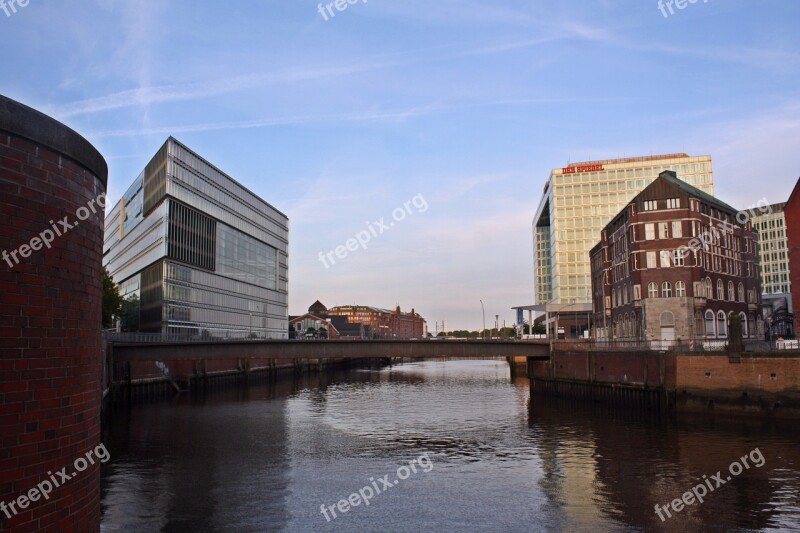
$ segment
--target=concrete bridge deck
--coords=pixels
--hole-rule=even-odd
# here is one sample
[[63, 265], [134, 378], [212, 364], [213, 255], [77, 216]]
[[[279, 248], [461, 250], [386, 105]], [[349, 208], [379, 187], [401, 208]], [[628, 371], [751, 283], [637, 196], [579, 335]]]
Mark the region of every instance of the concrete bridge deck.
[[128, 342], [112, 342], [113, 359], [118, 362], [135, 361], [225, 360], [258, 359], [338, 359], [392, 358], [453, 358], [524, 357], [548, 361], [550, 354], [549, 341], [449, 340], [266, 340], [260, 341], [242, 340], [236, 341], [132, 343]]

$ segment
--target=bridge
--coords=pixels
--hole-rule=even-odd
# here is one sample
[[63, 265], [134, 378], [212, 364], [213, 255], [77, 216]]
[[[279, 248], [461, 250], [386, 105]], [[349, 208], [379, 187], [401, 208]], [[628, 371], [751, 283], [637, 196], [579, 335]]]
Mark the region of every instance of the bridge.
[[412, 359], [445, 358], [529, 357], [548, 361], [550, 353], [550, 344], [548, 340], [530, 341], [470, 340], [254, 340], [229, 341], [156, 342], [150, 343], [112, 342], [113, 357], [116, 362], [135, 361], [224, 360], [259, 359], [353, 359], [384, 358], [408, 358]]
[[378, 359], [392, 361], [407, 359], [474, 359], [504, 357], [508, 359], [513, 373], [518, 365], [523, 371], [528, 360], [548, 361], [550, 357], [550, 345], [548, 341], [472, 340], [281, 340], [177, 340], [145, 342], [116, 341], [109, 339], [107, 346], [107, 384], [113, 389], [123, 386], [170, 384], [177, 392], [192, 387], [192, 383], [204, 383], [206, 379], [220, 376], [246, 376], [253, 372], [274, 372], [280, 369], [293, 369], [298, 372], [353, 360]]

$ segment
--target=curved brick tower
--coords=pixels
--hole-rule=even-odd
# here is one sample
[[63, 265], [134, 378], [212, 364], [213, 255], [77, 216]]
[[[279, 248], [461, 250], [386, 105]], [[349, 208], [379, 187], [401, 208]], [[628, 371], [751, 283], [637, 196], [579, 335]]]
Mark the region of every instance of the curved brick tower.
[[[51, 118], [17, 102], [0, 96], [0, 531], [99, 531], [99, 461], [77, 461], [100, 444], [100, 418], [102, 373], [101, 330], [103, 207], [108, 165], [98, 151], [77, 133]], [[66, 466], [66, 475], [76, 474], [67, 482], [56, 473]], [[44, 499], [47, 482], [54, 487]]]

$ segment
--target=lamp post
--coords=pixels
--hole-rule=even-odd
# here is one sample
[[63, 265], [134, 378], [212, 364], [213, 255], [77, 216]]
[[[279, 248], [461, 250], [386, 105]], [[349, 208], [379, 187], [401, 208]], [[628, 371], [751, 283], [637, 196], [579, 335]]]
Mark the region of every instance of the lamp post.
[[481, 305], [482, 307], [483, 323], [483, 327], [482, 336], [485, 341], [485, 309], [482, 300], [480, 300]]

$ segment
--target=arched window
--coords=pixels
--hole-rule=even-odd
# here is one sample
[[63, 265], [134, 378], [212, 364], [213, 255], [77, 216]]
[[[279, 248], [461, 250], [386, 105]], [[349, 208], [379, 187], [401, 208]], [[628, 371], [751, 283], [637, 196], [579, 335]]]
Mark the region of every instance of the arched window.
[[739, 315], [741, 321], [743, 338], [749, 338], [748, 318], [744, 312], [740, 312]]
[[727, 338], [727, 318], [724, 312], [720, 310], [717, 314], [717, 336], [720, 338]]
[[740, 302], [744, 303], [745, 301], [745, 296], [744, 287], [743, 283], [740, 282], [738, 285], [739, 301]]
[[612, 307], [617, 307], [616, 291], [612, 289]]
[[724, 285], [721, 279], [717, 281], [717, 299], [720, 300], [724, 300], [725, 298], [724, 289]]
[[675, 286], [676, 292], [676, 297], [686, 297], [686, 287], [684, 282], [682, 281], [678, 281]]
[[670, 298], [672, 294], [672, 286], [670, 282], [666, 281], [665, 281], [662, 286], [662, 297], [666, 298]]
[[705, 334], [707, 338], [716, 338], [716, 327], [714, 313], [710, 310], [705, 311]]
[[736, 296], [734, 287], [734, 283], [730, 280], [728, 283], [728, 300], [732, 302], [736, 302]]
[[648, 285], [648, 298], [658, 298], [658, 287], [656, 283], [652, 282]]
[[706, 298], [710, 300], [711, 299], [713, 299], [713, 286], [710, 278], [708, 276], [705, 281]]

